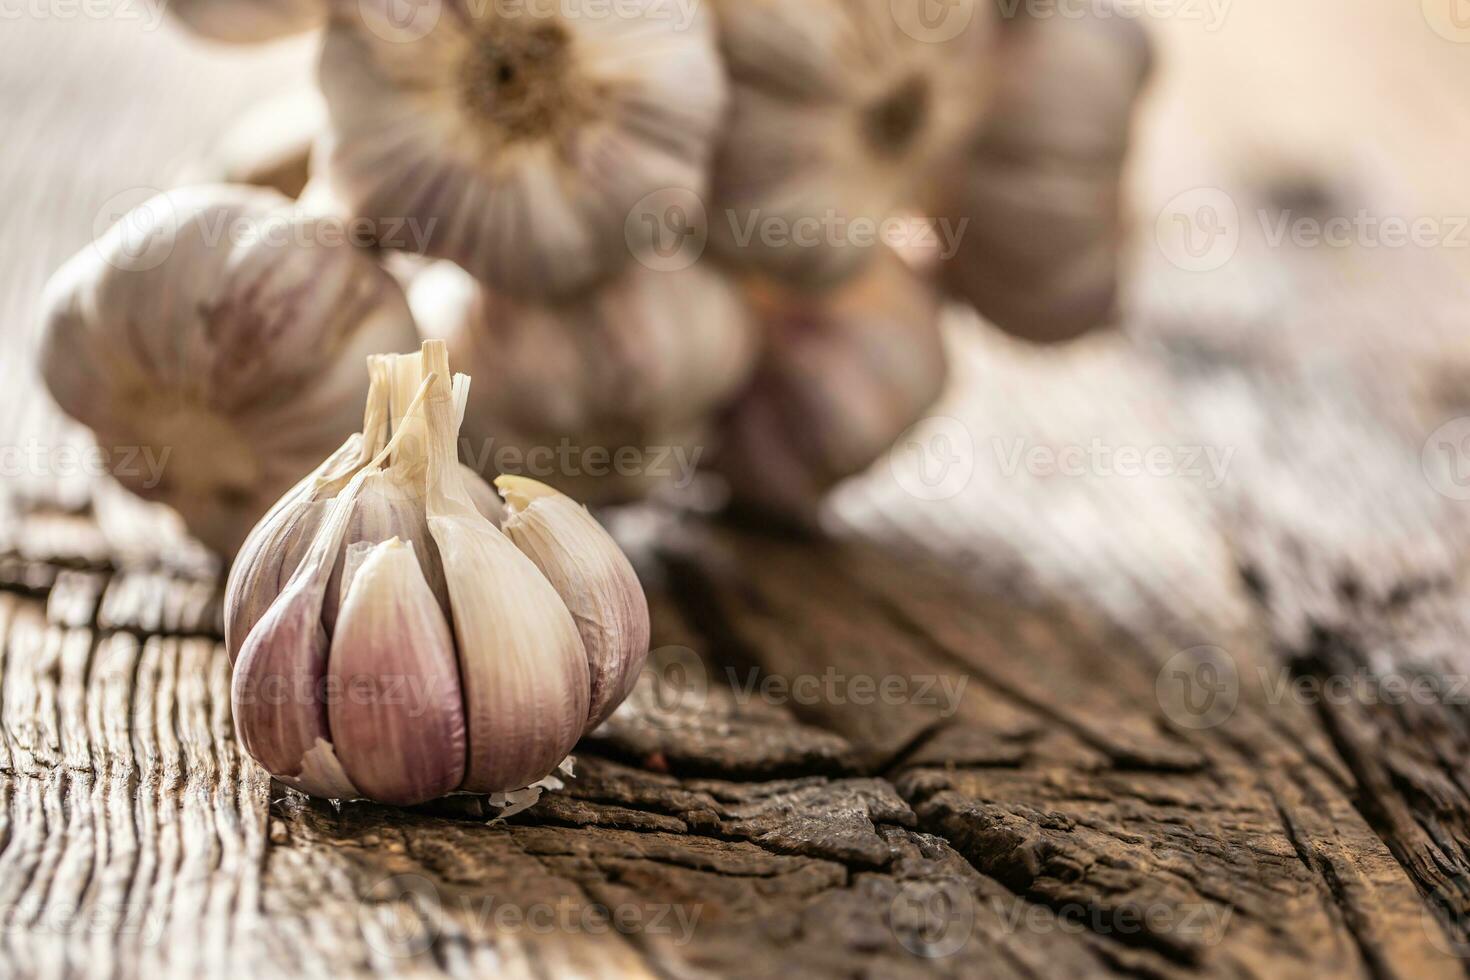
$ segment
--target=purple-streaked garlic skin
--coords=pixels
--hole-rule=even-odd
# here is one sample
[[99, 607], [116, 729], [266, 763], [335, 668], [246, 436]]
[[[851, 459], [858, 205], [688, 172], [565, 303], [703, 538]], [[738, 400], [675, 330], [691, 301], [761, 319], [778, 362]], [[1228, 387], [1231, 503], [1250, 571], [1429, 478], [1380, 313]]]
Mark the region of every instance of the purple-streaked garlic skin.
[[539, 483], [515, 477], [501, 477], [497, 482], [505, 496], [510, 513], [503, 528], [514, 544], [531, 559], [555, 588], [575, 620], [584, 645], [590, 671], [590, 699], [587, 732], [601, 724], [625, 700], [635, 684], [648, 654], [651, 629], [647, 600], [631, 562], [585, 507]]
[[424, 580], [445, 614], [449, 614], [448, 594], [437, 552], [429, 533], [424, 513], [423, 489], [396, 478], [390, 470], [368, 475], [355, 501], [344, 537], [343, 546], [336, 558], [323, 607], [323, 622], [329, 632], [333, 630], [339, 614], [343, 594], [342, 583], [349, 550], [361, 544], [380, 544], [396, 538], [406, 543], [421, 567]]
[[502, 533], [482, 519], [458, 515], [430, 515], [429, 523], [447, 570], [458, 651], [464, 667], [462, 680], [470, 748], [463, 789], [479, 793], [502, 792], [522, 788], [550, 773], [572, 750], [586, 726], [590, 693], [589, 664], [573, 618], [539, 571]]
[[347, 474], [360, 457], [362, 441], [361, 435], [354, 435], [315, 472], [304, 479], [275, 505], [247, 537], [230, 569], [225, 591], [224, 618], [226, 647], [232, 664], [236, 661], [246, 637], [287, 585], [306, 556], [327, 513], [329, 501], [320, 497], [317, 491], [318, 481], [331, 481]]
[[372, 547], [352, 577], [332, 635], [328, 671], [332, 697], [328, 713], [336, 754], [352, 783], [369, 798], [389, 804], [410, 805], [441, 797], [462, 785], [466, 761], [466, 731], [454, 638], [436, 597], [425, 580], [412, 545], [392, 539]]
[[320, 597], [307, 588], [291, 588], [277, 599], [246, 639], [234, 669], [232, 685], [232, 705], [237, 736], [247, 752], [269, 772], [312, 795], [330, 795], [334, 787], [303, 782], [307, 754], [321, 742], [331, 742], [325, 685], [329, 641], [320, 621]]
[[469, 752], [464, 789], [473, 792], [501, 792], [522, 788], [552, 772], [581, 737], [589, 714], [590, 684], [587, 656], [571, 613], [541, 572], [505, 535], [478, 512], [464, 489], [456, 453], [459, 412], [450, 386], [447, 346], [432, 340], [423, 347], [423, 372], [437, 379], [424, 408], [429, 432], [427, 516], [449, 587], [464, 696]]

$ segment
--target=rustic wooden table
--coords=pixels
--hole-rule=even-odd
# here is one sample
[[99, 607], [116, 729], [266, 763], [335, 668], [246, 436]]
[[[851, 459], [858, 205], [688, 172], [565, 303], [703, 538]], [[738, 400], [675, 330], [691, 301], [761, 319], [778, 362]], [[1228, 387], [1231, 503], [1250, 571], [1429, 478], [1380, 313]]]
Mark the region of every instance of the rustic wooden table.
[[[1155, 22], [1162, 64], [1134, 167], [1136, 235], [1125, 330], [1060, 350], [1028, 350], [955, 313], [956, 382], [930, 433], [949, 439], [945, 456], [906, 450], [836, 495], [831, 542], [795, 541], [652, 509], [617, 517], [648, 578], [660, 665], [612, 722], [580, 748], [578, 778], [511, 822], [488, 825], [472, 800], [411, 812], [309, 801], [272, 785], [233, 741], [215, 568], [161, 516], [82, 473], [72, 449], [85, 443], [36, 390], [29, 348], [38, 286], [119, 199], [167, 182], [244, 105], [307, 77], [309, 44], [221, 54], [121, 15], [94, 21], [58, 3], [1, 23], [0, 294], [6, 513], [0, 555], [0, 975], [216, 976], [719, 974], [1087, 976], [1463, 976], [1470, 958], [1470, 774], [1466, 442], [1470, 430], [1469, 259], [1469, 37], [1435, 5], [1366, 0], [1177, 4]], [[1429, 220], [1432, 242], [1395, 248], [1376, 238], [1387, 219]], [[1311, 243], [1311, 228], [1362, 213], [1345, 246]], [[1058, 470], [1034, 449], [1085, 462]]]

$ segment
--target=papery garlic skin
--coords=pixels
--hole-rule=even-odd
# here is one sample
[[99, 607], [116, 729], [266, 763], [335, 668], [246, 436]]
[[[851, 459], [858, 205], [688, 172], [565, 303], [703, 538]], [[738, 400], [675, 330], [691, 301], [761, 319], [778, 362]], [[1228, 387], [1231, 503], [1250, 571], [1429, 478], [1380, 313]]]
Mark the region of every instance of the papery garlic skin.
[[941, 163], [968, 139], [984, 118], [994, 73], [995, 10], [985, 0], [960, 0], [940, 8], [943, 30], [925, 31], [926, 0], [716, 0], [721, 44], [731, 76], [731, 112], [713, 167], [709, 229], [711, 247], [731, 262], [796, 283], [829, 285], [854, 274], [883, 249], [876, 233], [898, 209], [917, 202]]
[[333, 134], [327, 168], [335, 189], [356, 215], [391, 223], [414, 222], [424, 233], [426, 254], [455, 261], [485, 283], [526, 296], [565, 296], [612, 275], [639, 249], [652, 245], [656, 230], [630, 218], [642, 198], [671, 188], [702, 192], [714, 133], [725, 107], [725, 82], [714, 43], [712, 19], [702, 7], [665, 0], [638, 0], [570, 13], [560, 0], [529, 0], [511, 5], [445, 0], [437, 15], [394, 29], [393, 0], [366, 0], [334, 15], [321, 56], [320, 81], [327, 98]]
[[[430, 529], [439, 548], [452, 603], [455, 635], [461, 663], [470, 751], [464, 788], [472, 792], [501, 792], [522, 788], [551, 772], [582, 736], [588, 717], [590, 686], [587, 656], [573, 617], [545, 576], [504, 535], [477, 512], [461, 485], [454, 436], [454, 399], [445, 383], [431, 389], [426, 409], [432, 433], [427, 510]], [[428, 343], [424, 347], [425, 370], [440, 376], [447, 372], [447, 352], [442, 344]]]
[[[708, 441], [708, 420], [730, 403], [750, 378], [760, 351], [760, 330], [737, 284], [714, 266], [698, 265], [677, 271], [659, 271], [635, 265], [584, 299], [554, 304], [520, 301], [482, 286], [451, 264], [442, 263], [416, 280], [408, 296], [423, 335], [447, 341], [452, 361], [474, 377], [461, 438], [465, 458], [473, 465], [523, 472], [594, 504], [634, 500], [687, 476], [677, 466], [697, 464]], [[662, 458], [662, 466], [615, 468], [610, 463], [624, 449], [642, 465]], [[588, 450], [607, 456], [606, 469], [592, 473]], [[576, 452], [568, 461], [559, 454], [564, 445]]]
[[235, 43], [257, 43], [306, 32], [320, 26], [326, 19], [326, 0], [166, 0], [166, 10], [192, 31], [211, 40]]
[[464, 779], [466, 735], [454, 638], [411, 546], [393, 538], [379, 545], [361, 545], [368, 555], [352, 575], [332, 633], [328, 672], [332, 697], [328, 709], [332, 740], [342, 767], [358, 790], [374, 800], [399, 805], [422, 803], [456, 790]]
[[90, 427], [103, 447], [148, 447], [166, 461], [159, 483], [142, 474], [117, 472], [118, 480], [138, 495], [174, 506], [195, 535], [220, 552], [231, 554], [273, 502], [336, 449], [356, 427], [368, 386], [361, 365], [367, 354], [409, 348], [417, 341], [411, 315], [397, 283], [320, 219], [298, 214], [281, 194], [259, 189], [212, 186], [167, 192], [130, 213], [60, 269], [48, 285], [40, 367], [52, 395], [65, 412]]
[[233, 665], [247, 636], [290, 581], [308, 552], [327, 515], [330, 497], [323, 495], [321, 488], [349, 475], [361, 464], [363, 436], [355, 433], [339, 450], [287, 494], [262, 519], [244, 541], [227, 576], [224, 604], [225, 645]]
[[954, 255], [940, 264], [940, 279], [951, 292], [974, 303], [981, 313], [1009, 333], [1038, 342], [1067, 341], [1105, 323], [1115, 307], [1123, 232], [1122, 183], [1134, 112], [1152, 61], [1147, 36], [1135, 20], [1119, 17], [1022, 18], [1006, 26], [1001, 45], [1003, 71], [991, 118], [972, 145], [955, 162], [943, 196], [933, 205], [936, 216], [964, 229]]
[[939, 324], [941, 305], [933, 289], [892, 254], [885, 254], [858, 279], [832, 293], [806, 294], [756, 286], [753, 291], [767, 332], [768, 349], [754, 380], [726, 419], [716, 466], [729, 477], [736, 502], [800, 524], [814, 524], [824, 493], [842, 479], [859, 473], [881, 457], [904, 431], [920, 420], [942, 392], [947, 376], [947, 359]]
[[520, 477], [502, 476], [497, 481], [510, 511], [503, 531], [539, 568], [558, 593], [576, 621], [589, 662], [591, 686], [588, 729], [601, 724], [631, 692], [647, 657], [651, 630], [647, 601], [632, 565], [613, 539], [581, 504], [543, 484]]

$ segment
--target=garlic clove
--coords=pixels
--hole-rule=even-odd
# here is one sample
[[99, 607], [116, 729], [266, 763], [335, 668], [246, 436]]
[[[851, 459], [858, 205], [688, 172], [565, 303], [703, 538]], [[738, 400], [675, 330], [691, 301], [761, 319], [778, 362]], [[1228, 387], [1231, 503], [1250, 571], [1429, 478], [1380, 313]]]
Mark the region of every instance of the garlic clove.
[[234, 43], [258, 43], [305, 32], [320, 26], [326, 18], [326, 0], [168, 0], [166, 10], [193, 32], [211, 40]]
[[506, 501], [509, 514], [503, 530], [513, 543], [533, 561], [560, 596], [576, 622], [588, 658], [591, 684], [588, 730], [600, 724], [625, 700], [636, 682], [649, 650], [650, 628], [648, 604], [636, 573], [623, 551], [585, 507], [544, 484], [521, 477], [501, 476], [496, 482]]
[[[327, 798], [342, 798], [339, 787], [315, 781], [307, 770], [307, 756], [322, 743], [331, 744], [324, 683], [329, 647], [327, 635], [321, 624], [321, 600], [306, 588], [284, 591], [248, 635], [235, 666], [232, 685], [232, 704], [237, 736], [247, 752], [278, 779], [306, 793]], [[344, 798], [357, 797], [356, 791]]]
[[940, 264], [940, 279], [951, 292], [974, 303], [982, 314], [1009, 333], [1038, 342], [1066, 341], [1105, 323], [1115, 308], [1123, 234], [1122, 179], [1133, 113], [1149, 70], [1150, 54], [1146, 33], [1131, 19], [1093, 15], [1088, 17], [1023, 19], [1010, 24], [1002, 37], [1003, 71], [992, 117], [952, 168], [957, 175], [933, 209], [938, 218], [962, 230], [953, 255]]
[[332, 636], [327, 674], [332, 695], [328, 713], [332, 740], [344, 771], [364, 795], [386, 804], [411, 805], [440, 797], [459, 788], [465, 772], [466, 732], [453, 636], [411, 544], [393, 539], [355, 551], [348, 587]]
[[324, 624], [329, 631], [334, 629], [345, 592], [343, 585], [348, 553], [355, 547], [362, 544], [375, 545], [394, 540], [404, 541], [419, 561], [426, 584], [447, 616], [450, 610], [447, 589], [435, 546], [429, 533], [424, 511], [424, 486], [402, 478], [390, 468], [368, 474], [357, 497], [327, 591], [322, 613]]
[[753, 383], [725, 420], [716, 467], [729, 478], [736, 501], [802, 523], [814, 522], [823, 494], [839, 481], [862, 471], [882, 456], [897, 437], [922, 418], [941, 393], [947, 376], [947, 360], [939, 324], [941, 306], [932, 288], [890, 253], [885, 255], [859, 278], [835, 291], [812, 295], [753, 285], [752, 294], [767, 330], [768, 349]]
[[714, 4], [731, 81], [731, 110], [711, 178], [710, 246], [727, 261], [792, 282], [827, 287], [855, 274], [884, 250], [879, 235], [885, 221], [904, 205], [916, 203], [945, 160], [962, 146], [983, 120], [994, 79], [995, 10], [983, 0], [959, 0], [941, 5], [923, 0], [719, 0]]
[[[455, 454], [456, 395], [440, 379], [425, 404], [431, 430], [428, 523], [441, 557], [451, 599], [469, 736], [468, 764], [463, 788], [471, 792], [501, 792], [523, 788], [554, 770], [579, 739], [587, 722], [590, 693], [587, 656], [571, 613], [537, 566], [476, 510], [462, 486]], [[448, 355], [442, 342], [424, 344], [424, 367], [439, 379], [447, 378]], [[455, 385], [462, 389], [469, 380], [460, 376]]]
[[368, 386], [360, 365], [365, 355], [413, 346], [417, 335], [401, 289], [366, 253], [327, 236], [336, 233], [274, 192], [254, 188], [200, 187], [162, 194], [131, 212], [55, 274], [47, 288], [47, 319], [40, 355], [43, 377], [62, 410], [92, 428], [101, 447], [141, 447], [165, 462], [159, 472], [119, 472], [118, 478], [132, 493], [175, 507], [195, 535], [220, 552], [232, 554], [264, 513], [356, 429]]
[[713, 139], [725, 106], [725, 81], [713, 39], [712, 19], [700, 4], [676, 11], [666, 0], [630, 0], [596, 12], [572, 10], [551, 0], [513, 4], [445, 5], [442, 17], [415, 17], [394, 29], [394, 0], [364, 0], [332, 18], [318, 71], [332, 121], [327, 173], [353, 213], [379, 220], [384, 230], [408, 228], [423, 234], [417, 243], [389, 242], [455, 261], [486, 283], [528, 296], [567, 296], [615, 273], [640, 249], [651, 247], [660, 230], [631, 219], [642, 198], [678, 187], [700, 193]]

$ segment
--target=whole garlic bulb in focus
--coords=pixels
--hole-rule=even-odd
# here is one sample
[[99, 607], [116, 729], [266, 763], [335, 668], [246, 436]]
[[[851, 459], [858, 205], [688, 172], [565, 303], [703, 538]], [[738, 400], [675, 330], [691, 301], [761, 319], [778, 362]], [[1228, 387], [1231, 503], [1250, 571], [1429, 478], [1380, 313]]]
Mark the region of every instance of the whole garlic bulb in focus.
[[166, 0], [166, 10], [193, 32], [213, 40], [234, 43], [258, 43], [305, 32], [320, 26], [326, 20], [326, 0]]
[[1037, 342], [1069, 340], [1104, 322], [1113, 310], [1117, 290], [1122, 234], [1122, 179], [1133, 113], [1150, 67], [1150, 49], [1145, 31], [1131, 18], [1090, 16], [1023, 19], [1008, 23], [1002, 37], [1002, 75], [991, 118], [974, 143], [952, 167], [955, 177], [934, 209], [937, 216], [964, 228], [954, 255], [940, 265], [941, 282], [1006, 331]]
[[[442, 262], [413, 283], [409, 299], [423, 335], [447, 341], [453, 360], [475, 376], [464, 423], [465, 459], [482, 471], [524, 472], [585, 500], [602, 503], [636, 499], [659, 485], [691, 474], [702, 455], [708, 421], [748, 382], [759, 354], [760, 333], [739, 287], [716, 269], [702, 264], [675, 271], [659, 271], [637, 264], [583, 299], [557, 304], [522, 302], [483, 287], [456, 267]], [[511, 460], [497, 450], [513, 450]]]
[[424, 230], [426, 254], [455, 261], [483, 282], [521, 296], [565, 296], [615, 274], [635, 252], [655, 245], [658, 228], [636, 219], [637, 204], [647, 196], [674, 189], [700, 193], [715, 130], [725, 109], [725, 80], [715, 47], [712, 20], [702, 7], [669, 0], [633, 0], [569, 13], [560, 0], [525, 0], [511, 5], [447, 0], [430, 16], [395, 27], [391, 0], [362, 0], [333, 15], [319, 68], [332, 126], [327, 175], [353, 214], [382, 222], [415, 221]]
[[861, 472], [887, 452], [899, 436], [918, 421], [941, 394], [947, 377], [947, 359], [939, 324], [941, 305], [932, 288], [891, 253], [882, 255], [860, 277], [825, 295], [812, 295], [754, 286], [755, 302], [767, 335], [767, 349], [752, 384], [732, 409], [722, 431], [717, 468], [729, 477], [735, 502], [799, 524], [814, 524], [823, 495], [840, 480]]
[[292, 202], [270, 190], [217, 186], [165, 192], [135, 209], [62, 267], [48, 283], [40, 369], [53, 396], [64, 411], [93, 430], [101, 447], [145, 448], [164, 464], [158, 476], [122, 468], [114, 475], [135, 494], [175, 507], [197, 538], [229, 555], [281, 494], [317, 466], [358, 424], [368, 386], [360, 365], [369, 353], [411, 349], [418, 339], [402, 289], [365, 254], [336, 237], [336, 230], [294, 210]]
[[[231, 683], [236, 732], [248, 752], [278, 779], [309, 794], [338, 799], [365, 797], [393, 804], [416, 804], [456, 790], [493, 794], [518, 792], [552, 774], [581, 736], [610, 715], [631, 689], [648, 651], [648, 605], [631, 566], [617, 545], [584, 508], [536, 482], [511, 477], [500, 482], [509, 509], [503, 531], [481, 513], [464, 486], [454, 447], [469, 380], [459, 375], [450, 384], [445, 346], [429, 341], [420, 354], [385, 360], [399, 390], [418, 380], [417, 388], [388, 440], [370, 461], [339, 464], [374, 436], [367, 432], [344, 445], [320, 473], [341, 485], [296, 569], [244, 638]], [[364, 541], [347, 547], [339, 598], [328, 595], [335, 567], [369, 482], [386, 476], [402, 490], [402, 516], [428, 528], [421, 541]], [[448, 610], [431, 586], [432, 579], [445, 583]]]
[[849, 276], [883, 249], [877, 233], [894, 211], [914, 202], [939, 163], [964, 143], [983, 119], [992, 85], [994, 10], [986, 0], [959, 0], [946, 6], [937, 23], [927, 19], [930, 0], [716, 0], [721, 42], [731, 77], [731, 114], [713, 167], [710, 244], [729, 260], [789, 281], [827, 285]]

